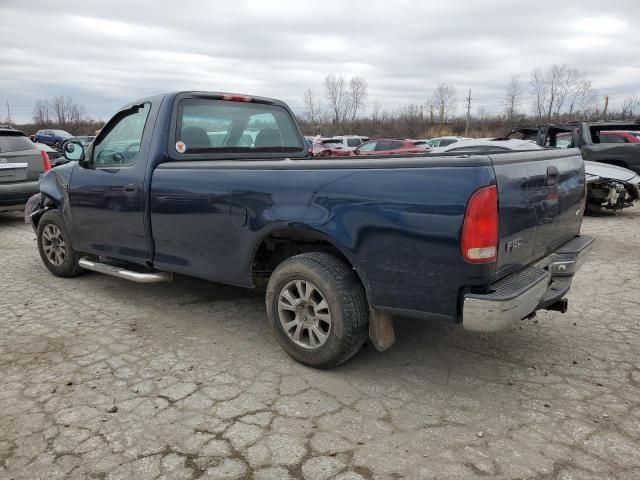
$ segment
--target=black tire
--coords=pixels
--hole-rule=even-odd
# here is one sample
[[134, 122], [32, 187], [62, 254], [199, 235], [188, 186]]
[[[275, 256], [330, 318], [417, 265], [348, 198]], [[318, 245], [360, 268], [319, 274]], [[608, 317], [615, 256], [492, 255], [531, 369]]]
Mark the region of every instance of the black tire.
[[[82, 268], [78, 266], [78, 262], [80, 255], [70, 244], [70, 237], [63, 218], [59, 211], [54, 209], [47, 212], [40, 218], [37, 230], [37, 239], [38, 249], [42, 260], [47, 269], [56, 276], [63, 277], [74, 277], [83, 272]], [[50, 241], [46, 238], [50, 230], [58, 229], [60, 238], [64, 241], [64, 253], [56, 258], [61, 259], [60, 264], [56, 264], [49, 257], [45, 250], [51, 246]], [[53, 226], [54, 228], [48, 227]]]
[[[311, 252], [297, 255], [288, 259], [280, 264], [271, 275], [266, 292], [266, 301], [267, 315], [279, 343], [290, 356], [301, 363], [316, 368], [325, 369], [332, 368], [346, 361], [358, 352], [368, 337], [368, 319], [369, 313], [368, 304], [364, 288], [353, 269], [334, 256], [326, 253]], [[298, 280], [313, 284], [314, 289], [328, 305], [328, 311], [331, 321], [331, 326], [324, 344], [316, 348], [304, 348], [296, 343], [286, 332], [280, 319], [278, 304], [281, 295], [289, 284]], [[307, 337], [312, 337], [311, 332], [307, 330]], [[298, 313], [293, 314], [297, 319]]]

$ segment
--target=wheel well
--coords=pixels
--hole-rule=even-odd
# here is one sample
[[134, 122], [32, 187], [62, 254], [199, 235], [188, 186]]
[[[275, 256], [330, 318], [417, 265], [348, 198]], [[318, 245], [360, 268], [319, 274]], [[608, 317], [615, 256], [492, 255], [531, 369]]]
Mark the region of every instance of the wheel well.
[[296, 231], [289, 230], [273, 231], [260, 242], [253, 257], [252, 268], [253, 286], [261, 287], [266, 285], [271, 274], [280, 263], [293, 256], [308, 252], [323, 252], [331, 254], [340, 259], [352, 268], [354, 268], [351, 262], [340, 250], [318, 233], [311, 231], [300, 230]]

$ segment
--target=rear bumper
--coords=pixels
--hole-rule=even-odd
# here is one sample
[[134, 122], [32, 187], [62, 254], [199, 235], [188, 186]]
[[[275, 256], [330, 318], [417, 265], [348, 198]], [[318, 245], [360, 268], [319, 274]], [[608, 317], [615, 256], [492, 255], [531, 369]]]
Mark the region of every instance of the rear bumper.
[[468, 330], [483, 332], [493, 332], [505, 329], [539, 309], [546, 308], [562, 298], [570, 288], [572, 277], [583, 264], [592, 248], [593, 237], [582, 235], [574, 238], [547, 257], [519, 272], [497, 282], [491, 286], [491, 294], [466, 294], [463, 301], [463, 327]]
[[0, 184], [0, 207], [24, 205], [31, 196], [39, 192], [39, 184], [38, 179], [34, 181], [16, 182], [14, 183]]

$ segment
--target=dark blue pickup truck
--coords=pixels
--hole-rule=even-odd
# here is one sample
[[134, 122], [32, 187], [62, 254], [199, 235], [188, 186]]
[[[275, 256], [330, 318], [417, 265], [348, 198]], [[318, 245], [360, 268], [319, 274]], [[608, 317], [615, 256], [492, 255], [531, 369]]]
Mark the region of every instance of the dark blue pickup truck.
[[357, 158], [312, 158], [289, 107], [277, 100], [239, 95], [202, 92], [179, 92], [143, 99], [121, 108], [86, 149], [72, 140], [64, 147], [68, 163], [55, 168], [42, 177], [40, 198], [29, 209], [43, 263], [55, 276], [72, 277], [88, 269], [139, 282], [167, 281], [176, 273], [249, 288], [266, 287], [266, 314], [282, 347], [296, 360], [318, 368], [331, 368], [352, 357], [369, 337], [380, 351], [394, 342], [392, 315], [447, 320], [474, 331], [489, 332], [503, 329], [541, 309], [566, 311], [566, 295], [574, 275], [591, 248], [592, 238], [579, 234], [585, 202], [584, 166], [579, 150], [514, 152], [491, 155], [418, 155]]

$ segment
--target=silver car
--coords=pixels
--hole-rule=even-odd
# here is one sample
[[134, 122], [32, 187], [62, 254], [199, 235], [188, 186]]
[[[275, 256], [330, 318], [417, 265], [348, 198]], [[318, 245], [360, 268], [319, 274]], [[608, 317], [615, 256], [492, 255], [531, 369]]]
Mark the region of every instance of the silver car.
[[41, 174], [52, 166], [46, 152], [42, 151], [21, 131], [8, 127], [0, 127], [0, 211], [20, 209], [31, 196], [39, 192], [38, 180]]

